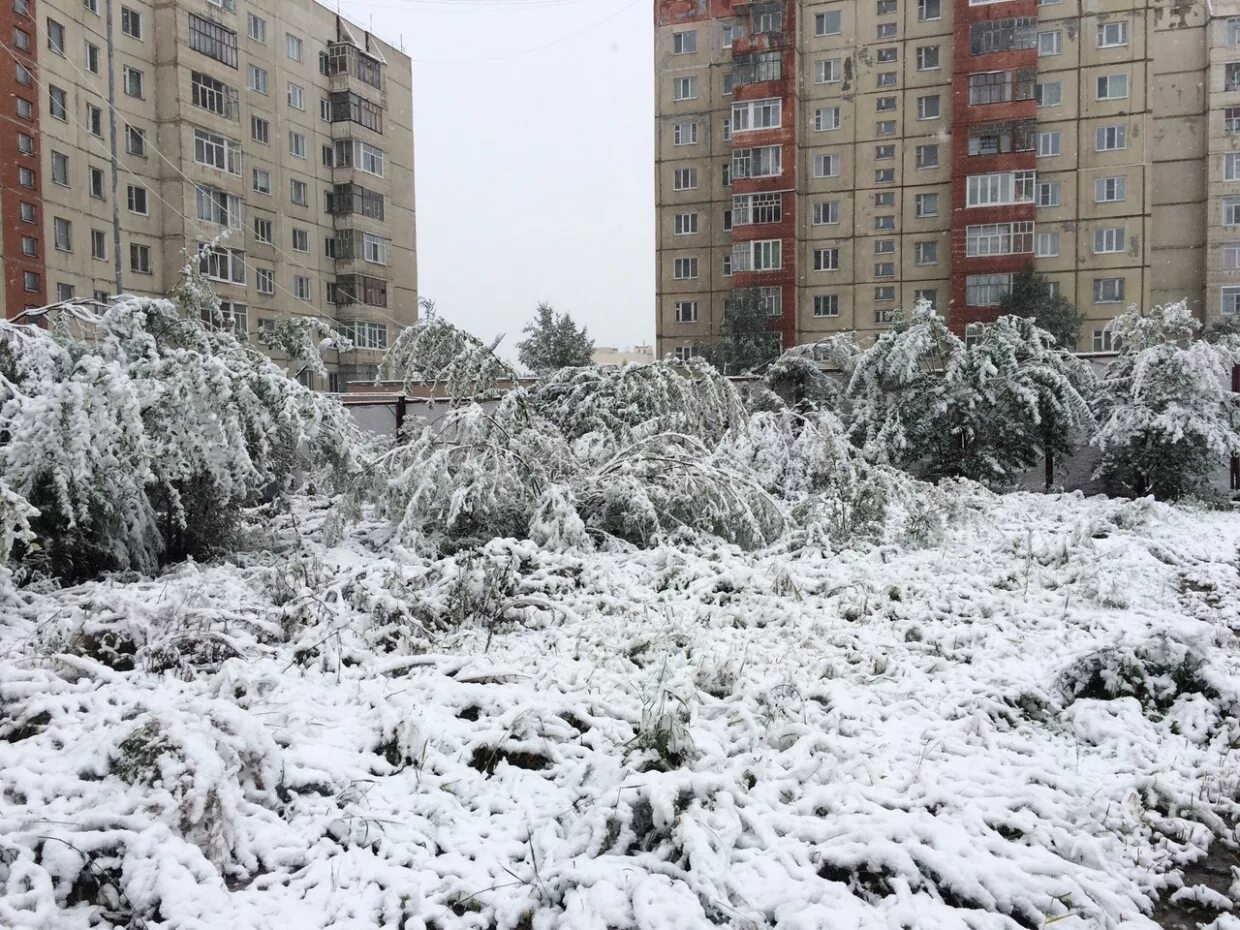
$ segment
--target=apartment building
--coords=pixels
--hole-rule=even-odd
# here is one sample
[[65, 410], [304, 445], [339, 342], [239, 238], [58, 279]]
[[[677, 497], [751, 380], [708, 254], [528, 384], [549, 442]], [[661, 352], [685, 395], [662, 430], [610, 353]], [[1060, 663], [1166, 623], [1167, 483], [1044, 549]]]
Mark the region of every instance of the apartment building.
[[196, 263], [221, 296], [225, 324], [255, 342], [272, 321], [309, 314], [337, 322], [358, 348], [328, 359], [332, 375], [324, 389], [369, 376], [399, 329], [416, 321], [417, 307], [412, 122], [411, 60], [402, 52], [311, 0], [0, 0], [4, 120], [10, 131], [0, 135], [0, 214], [3, 218], [4, 304], [8, 316], [58, 300], [123, 293], [167, 295], [188, 263]]
[[683, 357], [718, 335], [724, 303], [735, 288], [758, 288], [785, 347], [851, 329], [869, 339], [922, 296], [947, 315], [958, 333], [993, 319], [1014, 272], [1032, 265], [1085, 315], [1079, 351], [1110, 350], [1106, 323], [1129, 305], [1186, 299], [1202, 319], [1240, 312], [1240, 2], [1213, 0], [655, 0], [658, 352]]

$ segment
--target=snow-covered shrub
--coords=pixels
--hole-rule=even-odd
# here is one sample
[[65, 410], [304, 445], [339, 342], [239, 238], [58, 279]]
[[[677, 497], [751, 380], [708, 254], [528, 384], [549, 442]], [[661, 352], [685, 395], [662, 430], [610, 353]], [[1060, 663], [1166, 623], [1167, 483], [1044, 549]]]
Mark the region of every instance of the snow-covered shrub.
[[496, 355], [497, 339], [489, 345], [448, 322], [440, 316], [431, 314], [414, 325], [403, 329], [384, 357], [381, 372], [383, 379], [400, 381], [407, 393], [418, 385], [428, 385], [448, 398], [457, 399], [473, 398], [493, 393], [499, 382], [516, 380], [516, 371]]
[[730, 382], [705, 362], [682, 365], [661, 362], [647, 366], [630, 365], [619, 368], [565, 368], [540, 382], [532, 391], [532, 402], [538, 411], [561, 430], [567, 439], [573, 442], [594, 435], [610, 441], [610, 449], [663, 433], [677, 433], [711, 443], [718, 441], [726, 431], [744, 418], [744, 411], [738, 394]]
[[1071, 450], [1073, 439], [1093, 423], [1086, 397], [1091, 383], [1087, 367], [1056, 345], [1054, 338], [1024, 318], [1004, 317], [986, 327], [975, 344], [966, 347], [927, 302], [920, 301], [909, 319], [899, 321], [858, 359], [847, 393], [852, 405], [849, 427], [854, 440], [870, 460], [924, 473], [933, 478], [960, 476], [1000, 486], [1009, 486], [1046, 452], [1061, 453]]
[[1126, 493], [1172, 499], [1195, 493], [1207, 493], [1210, 473], [1226, 464], [1229, 456], [1240, 452], [1240, 407], [1227, 382], [1233, 365], [1240, 364], [1240, 340], [1225, 334], [1213, 341], [1195, 339], [1199, 326], [1183, 301], [1145, 311], [1134, 307], [1111, 324], [1121, 350], [1101, 382], [1101, 424], [1091, 441], [1103, 454], [1096, 473]]
[[844, 390], [860, 352], [854, 334], [850, 332], [833, 335], [816, 343], [792, 347], [767, 366], [760, 381], [750, 388], [747, 399], [752, 409], [772, 409], [771, 396], [777, 399], [775, 406], [788, 406], [802, 412], [829, 410], [841, 415], [844, 401]]
[[110, 568], [151, 569], [168, 559], [209, 552], [226, 543], [242, 506], [289, 486], [298, 474], [342, 476], [352, 470], [355, 432], [341, 405], [292, 381], [262, 355], [227, 332], [210, 331], [171, 300], [132, 298], [119, 299], [98, 315], [78, 309], [77, 316], [86, 331], [79, 337], [6, 322], [0, 326], [0, 477], [10, 493], [26, 500], [40, 512], [29, 520], [37, 546], [18, 547], [18, 555], [60, 576], [79, 576]]
[[259, 335], [263, 344], [284, 354], [288, 361], [290, 373], [295, 377], [304, 371], [325, 378], [329, 375], [323, 360], [324, 351], [349, 352], [355, 347], [351, 339], [340, 333], [327, 322], [316, 317], [301, 316], [277, 321]]

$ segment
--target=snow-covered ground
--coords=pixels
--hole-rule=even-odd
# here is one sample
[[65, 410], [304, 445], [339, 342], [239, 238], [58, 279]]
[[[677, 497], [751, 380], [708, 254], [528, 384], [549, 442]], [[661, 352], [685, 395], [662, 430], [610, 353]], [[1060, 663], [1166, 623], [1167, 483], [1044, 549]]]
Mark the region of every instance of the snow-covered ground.
[[1236, 514], [1073, 496], [993, 495], [963, 483], [936, 491], [947, 517], [943, 538], [833, 553], [667, 547], [576, 555], [498, 539], [482, 551], [430, 563], [385, 542], [383, 528], [365, 524], [335, 548], [321, 543], [321, 502], [255, 526], [231, 564], [180, 566], [155, 579], [118, 578], [57, 592], [24, 592], [0, 624], [0, 927], [347, 928], [583, 930], [735, 928], [1100, 928], [1210, 925], [1240, 929], [1240, 869], [1231, 873], [1240, 805], [1240, 521]]

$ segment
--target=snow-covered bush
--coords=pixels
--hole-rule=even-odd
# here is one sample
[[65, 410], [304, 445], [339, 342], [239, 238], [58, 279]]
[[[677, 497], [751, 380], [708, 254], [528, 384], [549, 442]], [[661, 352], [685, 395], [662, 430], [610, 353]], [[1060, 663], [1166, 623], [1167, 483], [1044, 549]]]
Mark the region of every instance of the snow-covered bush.
[[495, 353], [498, 338], [489, 345], [433, 313], [413, 325], [403, 329], [384, 357], [381, 372], [383, 379], [401, 382], [406, 392], [411, 392], [415, 385], [428, 385], [448, 398], [465, 399], [493, 393], [499, 382], [516, 380], [516, 371]]
[[1210, 473], [1224, 465], [1230, 455], [1240, 453], [1240, 408], [1228, 382], [1232, 366], [1240, 363], [1240, 340], [1225, 333], [1213, 341], [1195, 339], [1199, 326], [1183, 301], [1145, 311], [1134, 307], [1111, 324], [1121, 349], [1108, 370], [1101, 385], [1101, 424], [1091, 442], [1103, 453], [1097, 474], [1125, 493], [1172, 499], [1195, 493], [1207, 493]]
[[259, 336], [263, 344], [284, 354], [288, 360], [290, 373], [295, 377], [304, 371], [325, 378], [329, 375], [323, 360], [324, 351], [349, 352], [355, 347], [351, 339], [339, 332], [327, 322], [319, 318], [302, 316], [276, 321]]
[[173, 301], [130, 297], [116, 301], [99, 315], [76, 307], [81, 336], [5, 322], [0, 324], [0, 475], [8, 500], [23, 499], [39, 511], [29, 519], [33, 545], [18, 545], [18, 556], [60, 576], [79, 576], [110, 568], [149, 570], [168, 559], [208, 552], [227, 542], [241, 507], [289, 486], [299, 473], [343, 475], [352, 469], [355, 434], [346, 414], [337, 402], [304, 389], [256, 351], [227, 332], [209, 331]]
[[665, 433], [677, 433], [713, 444], [744, 417], [743, 406], [733, 385], [709, 364], [698, 362], [685, 365], [660, 362], [643, 366], [631, 364], [621, 368], [566, 368], [541, 381], [532, 391], [532, 402], [542, 415], [557, 426], [570, 442], [594, 435], [611, 447]]
[[1093, 422], [1089, 406], [1090, 375], [1087, 367], [1057, 345], [1051, 336], [1026, 319], [1005, 316], [985, 328], [972, 346], [959, 340], [926, 301], [920, 301], [909, 319], [901, 319], [858, 359], [846, 393], [851, 403], [850, 432], [869, 460], [918, 471], [932, 478], [961, 476], [999, 486], [1009, 486], [1045, 453], [1064, 453]]

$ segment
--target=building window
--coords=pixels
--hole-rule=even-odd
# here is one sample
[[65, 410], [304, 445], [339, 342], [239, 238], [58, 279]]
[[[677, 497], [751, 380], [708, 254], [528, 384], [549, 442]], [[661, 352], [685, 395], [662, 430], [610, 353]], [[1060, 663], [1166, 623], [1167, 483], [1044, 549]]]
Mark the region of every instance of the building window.
[[973, 225], [966, 227], [966, 256], [973, 257], [1033, 253], [1033, 234], [1034, 224], [1030, 221]]
[[379, 105], [357, 94], [349, 92], [336, 92], [331, 95], [331, 118], [333, 123], [345, 121], [353, 122], [378, 133], [383, 133], [382, 117], [383, 111]]
[[674, 235], [689, 235], [698, 233], [699, 219], [699, 214], [695, 213], [677, 213], [674, 217]]
[[1124, 298], [1124, 280], [1120, 278], [1101, 278], [1093, 280], [1093, 303], [1115, 303], [1122, 302]]
[[237, 68], [237, 35], [233, 30], [189, 12], [189, 47], [196, 51], [233, 68]]
[[934, 168], [939, 166], [939, 147], [936, 143], [931, 145], [918, 145], [915, 150], [916, 162], [917, 168], [922, 169]]
[[46, 23], [47, 39], [47, 47], [53, 52], [63, 57], [65, 53], [65, 30], [62, 24], [49, 18]]
[[1222, 205], [1222, 225], [1227, 226], [1235, 226], [1240, 225], [1240, 198], [1224, 198]]
[[881, 232], [890, 231], [894, 231], [896, 227], [895, 215], [878, 215], [873, 218], [874, 229]]
[[129, 212], [139, 215], [148, 215], [148, 193], [146, 189], [142, 187], [134, 185], [129, 185], [127, 191], [127, 201]]
[[69, 185], [69, 161], [68, 156], [58, 152], [51, 152], [52, 179], [54, 183], [65, 186]]
[[49, 85], [49, 97], [50, 115], [54, 118], [67, 122], [67, 96], [66, 91], [60, 88]]
[[940, 68], [940, 47], [937, 45], [918, 47], [916, 51], [917, 70], [922, 71], [936, 70]]
[[[1094, 328], [1092, 336], [1092, 351], [1097, 352], [1111, 352], [1116, 350], [1116, 341], [1112, 332], [1106, 328]], [[1235, 289], [1240, 295], [1240, 287]], [[1224, 292], [1228, 291], [1225, 287]]]
[[247, 69], [248, 83], [249, 89], [263, 95], [269, 94], [269, 75], [266, 69], [250, 64]]
[[28, 257], [37, 257], [38, 253], [38, 239], [33, 236], [21, 236], [21, 248], [22, 254]]
[[270, 195], [272, 191], [270, 173], [267, 169], [254, 168], [252, 174], [252, 187], [255, 192]]
[[122, 6], [121, 11], [121, 29], [124, 34], [139, 40], [143, 39], [143, 23], [141, 14], [127, 7]]
[[936, 193], [922, 193], [916, 195], [915, 202], [915, 213], [917, 217], [929, 217], [938, 215], [939, 195]]
[[71, 237], [71, 224], [69, 220], [59, 217], [55, 217], [53, 221], [53, 232], [54, 246], [58, 251], [67, 252], [72, 252]]
[[876, 135], [881, 137], [886, 136], [895, 135], [897, 130], [896, 127], [896, 121], [891, 120], [876, 121]]
[[819, 132], [826, 131], [831, 131], [839, 129], [841, 124], [840, 109], [838, 106], [816, 108], [814, 115], [814, 129]]
[[876, 60], [881, 63], [892, 63], [898, 60], [898, 47], [879, 48], [876, 53]]
[[290, 200], [294, 205], [303, 206], [308, 206], [308, 186], [306, 182], [298, 179], [290, 179]]
[[686, 122], [676, 123], [673, 128], [673, 140], [675, 145], [687, 145], [696, 144], [698, 140], [698, 124], [695, 122]]
[[23, 287], [26, 292], [38, 292], [41, 287], [41, 279], [39, 274], [31, 271], [25, 271], [23, 274]]
[[837, 154], [819, 154], [814, 157], [814, 178], [833, 178], [840, 176], [841, 166], [841, 157]]
[[130, 124], [126, 124], [126, 149], [127, 153], [141, 157], [146, 157], [146, 142], [145, 131]]
[[1122, 125], [1098, 127], [1096, 131], [1096, 142], [1095, 146], [1097, 151], [1121, 150], [1126, 148], [1126, 126]]
[[895, 266], [893, 262], [880, 262], [874, 264], [874, 275], [877, 279], [894, 277], [895, 273]]
[[34, 137], [27, 133], [18, 131], [17, 135], [18, 145], [18, 149], [21, 154], [28, 155], [33, 155], [35, 150]]
[[813, 204], [813, 225], [835, 225], [839, 223], [839, 205], [837, 201], [820, 201]]
[[1221, 289], [1221, 313], [1226, 316], [1233, 316], [1240, 315], [1240, 287], [1225, 287]]
[[91, 165], [88, 169], [88, 176], [90, 192], [90, 196], [95, 199], [101, 200], [105, 200], [105, 177], [103, 169]]
[[312, 290], [311, 279], [307, 276], [295, 275], [293, 279], [294, 285], [294, 295], [297, 299], [308, 301], [312, 299]]
[[201, 274], [210, 279], [227, 283], [242, 284], [246, 283], [245, 252], [238, 250], [225, 248], [199, 243], [198, 249], [199, 269]]
[[84, 47], [84, 63], [85, 67], [88, 72], [96, 75], [100, 73], [101, 51], [99, 46], [85, 40]]
[[300, 228], [294, 228], [292, 231], [292, 247], [294, 251], [308, 253], [310, 250], [308, 230]]
[[970, 54], [975, 55], [983, 55], [1014, 50], [1035, 48], [1037, 43], [1036, 17], [1010, 18], [987, 20], [972, 24], [970, 28]]
[[270, 138], [270, 122], [264, 118], [253, 116], [251, 118], [251, 134], [253, 140], [262, 144], [269, 144]]
[[275, 293], [274, 270], [267, 268], [256, 268], [256, 273], [255, 284], [257, 292], [264, 295], [271, 295]]
[[673, 54], [691, 54], [697, 52], [697, 32], [694, 30], [687, 31], [675, 32], [673, 35]]
[[929, 21], [941, 19], [941, 0], [917, 0], [917, 17], [919, 21]]
[[306, 138], [304, 134], [290, 130], [289, 137], [289, 154], [294, 157], [305, 160], [306, 156]]
[[[33, 77], [30, 71], [25, 65], [20, 62], [15, 62], [14, 67], [15, 79], [18, 84], [28, 87], [32, 86], [33, 82]], [[30, 115], [26, 114], [22, 114], [25, 118], [29, 119]]]
[[1035, 257], [1054, 257], [1059, 255], [1059, 232], [1038, 232], [1035, 237], [1035, 244], [1034, 251]]
[[107, 244], [105, 231], [101, 230], [91, 230], [91, 254], [93, 259], [100, 260], [107, 260]]
[[240, 229], [242, 225], [242, 201], [240, 197], [214, 188], [198, 187], [196, 193], [197, 218], [202, 221], [235, 229]]
[[1126, 176], [1096, 178], [1095, 183], [1095, 202], [1099, 203], [1110, 202], [1121, 202], [1126, 200]]
[[815, 61], [815, 83], [833, 83], [842, 81], [841, 59], [836, 58], [832, 59], [822, 59]]
[[1061, 104], [1062, 98], [1062, 86], [1060, 81], [1040, 82], [1035, 85], [1035, 99], [1039, 107], [1046, 107], [1057, 106]]
[[897, 38], [898, 32], [898, 24], [894, 23], [878, 23], [876, 31], [876, 36], [878, 40], [884, 40]]
[[968, 148], [969, 155], [989, 155], [1020, 151], [1032, 151], [1036, 149], [1035, 137], [1035, 120], [1020, 120], [976, 125], [969, 127]]
[[917, 98], [917, 116], [919, 120], [938, 119], [941, 114], [940, 94], [922, 96]]
[[815, 14], [814, 23], [816, 36], [836, 35], [841, 33], [842, 25], [842, 13], [838, 9], [826, 12]]
[[20, 216], [22, 222], [33, 224], [37, 222], [37, 212], [34, 204], [27, 202], [21, 202], [20, 207]]
[[877, 75], [876, 82], [876, 86], [879, 88], [894, 87], [897, 83], [897, 76], [896, 72], [882, 72]]
[[898, 102], [896, 97], [887, 96], [889, 97], [880, 97], [876, 99], [876, 111], [881, 112], [892, 111], [897, 108]]
[[1038, 55], [1046, 57], [1058, 55], [1062, 53], [1062, 32], [1059, 30], [1049, 31], [1038, 33]]
[[1016, 171], [1014, 172], [999, 172], [968, 176], [966, 186], [966, 203], [968, 207], [974, 207], [1033, 202], [1036, 177], [1036, 173], [1032, 171]]
[[256, 217], [254, 221], [254, 230], [256, 242], [266, 244], [274, 244], [274, 225], [272, 220]]
[[730, 250], [723, 254], [721, 261], [721, 273], [723, 277], [732, 277], [732, 256]]
[[191, 76], [191, 97], [193, 105], [200, 108], [232, 120], [238, 119], [239, 107], [237, 90], [203, 73], [193, 72]]
[[1050, 208], [1062, 206], [1062, 184], [1058, 181], [1040, 182], [1037, 186], [1037, 206], [1043, 208]]
[[[896, 298], [896, 288], [890, 285], [876, 286], [874, 292], [874, 301], [882, 303], [893, 302]], [[888, 324], [895, 322], [895, 311], [890, 309], [875, 309], [875, 322], [879, 324]]]
[[1028, 71], [1015, 72], [996, 71], [975, 73], [968, 75], [969, 95], [969, 105], [980, 106], [1033, 98], [1035, 79], [1034, 72]]
[[698, 277], [698, 259], [695, 257], [687, 257], [683, 258], [675, 258], [673, 265], [673, 277], [677, 280], [681, 280], [694, 279]]
[[732, 24], [723, 24], [721, 31], [721, 44], [724, 49], [730, 49], [737, 38], [743, 37], [745, 33], [744, 26], [738, 23]]
[[1122, 253], [1125, 249], [1125, 227], [1100, 228], [1094, 231], [1094, 241], [1093, 250], [1095, 254]]
[[198, 164], [237, 176], [241, 175], [241, 149], [238, 143], [210, 131], [195, 128], [193, 132], [194, 138], [194, 160]]
[[938, 265], [938, 242], [934, 241], [920, 241], [915, 243], [914, 249], [915, 259], [915, 264], [919, 266]]
[[675, 304], [675, 322], [680, 324], [691, 323], [696, 323], [698, 320], [698, 301], [677, 301]]
[[1117, 20], [1119, 21], [1103, 22], [1098, 24], [1097, 31], [1097, 44], [1099, 48], [1106, 48], [1124, 46], [1128, 45], [1128, 20]]
[[733, 269], [740, 272], [751, 271], [767, 271], [780, 270], [782, 266], [782, 240], [761, 240], [737, 243], [733, 247]]
[[883, 168], [875, 170], [875, 183], [881, 184], [894, 183], [895, 179], [895, 168]]
[[992, 274], [970, 275], [966, 277], [966, 306], [996, 306], [1000, 304], [1003, 298], [1011, 289], [1012, 274]]
[[833, 318], [839, 316], [839, 299], [837, 294], [816, 294], [813, 298], [813, 316], [817, 318]]
[[1128, 97], [1128, 78], [1126, 74], [1118, 74], [1097, 77], [1097, 100], [1105, 100], [1123, 99]]
[[1059, 130], [1054, 131], [1038, 132], [1036, 136], [1037, 144], [1037, 157], [1051, 157], [1061, 155], [1061, 134]]
[[290, 33], [286, 33], [286, 53], [288, 58], [299, 63], [303, 60], [304, 45], [302, 39]]
[[1224, 155], [1224, 180], [1231, 181], [1240, 180], [1240, 152], [1229, 152]]
[[265, 19], [253, 13], [247, 13], [247, 34], [249, 38], [262, 44], [266, 44], [267, 40], [267, 23]]
[[289, 106], [298, 110], [305, 110], [304, 97], [304, 87], [290, 81], [287, 86], [287, 98]]
[[813, 250], [813, 270], [818, 271], [839, 271], [839, 248], [820, 248]]
[[735, 150], [733, 154], [731, 177], [740, 178], [778, 177], [782, 172], [782, 147], [777, 145]]
[[758, 129], [780, 128], [782, 124], [782, 100], [778, 98], [769, 98], [733, 104], [731, 114], [731, 128], [733, 133]]
[[87, 131], [96, 136], [101, 138], [103, 135], [102, 109], [91, 104], [86, 104], [86, 125]]
[[144, 99], [144, 72], [128, 66], [123, 66], [123, 80], [124, 92], [129, 96], [138, 99]]
[[675, 101], [684, 101], [696, 99], [697, 95], [697, 77], [682, 77], [680, 78], [675, 78], [673, 84], [673, 96]]
[[697, 188], [697, 168], [679, 168], [674, 170], [673, 181], [673, 189], [678, 191], [683, 190], [692, 190]]
[[151, 274], [151, 251], [149, 246], [136, 244], [130, 244], [130, 263], [131, 271], [141, 274]]

